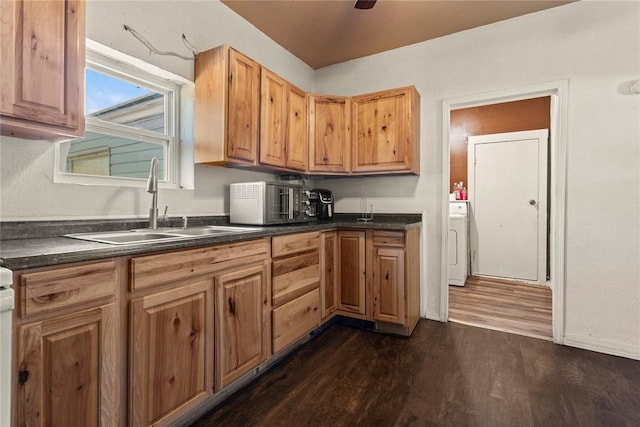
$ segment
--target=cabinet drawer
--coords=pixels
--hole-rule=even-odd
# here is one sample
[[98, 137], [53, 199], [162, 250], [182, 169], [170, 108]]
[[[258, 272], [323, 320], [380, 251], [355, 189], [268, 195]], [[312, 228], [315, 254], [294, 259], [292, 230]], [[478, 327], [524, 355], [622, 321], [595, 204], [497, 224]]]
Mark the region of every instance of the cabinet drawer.
[[131, 262], [131, 291], [145, 289], [217, 272], [240, 263], [266, 257], [269, 250], [269, 243], [267, 238], [245, 242], [187, 250], [133, 258]]
[[308, 251], [319, 248], [319, 232], [310, 232], [308, 233], [295, 234], [275, 237], [272, 240], [272, 257], [278, 257]]
[[377, 230], [373, 232], [373, 242], [374, 246], [382, 245], [387, 246], [397, 246], [404, 247], [405, 242], [404, 239], [404, 231], [381, 231]]
[[319, 252], [318, 250], [306, 253], [273, 261], [273, 267], [272, 271], [273, 277], [272, 285], [273, 293], [273, 305], [277, 306], [311, 290], [319, 287], [320, 280], [319, 257]]
[[115, 295], [116, 281], [116, 262], [111, 260], [97, 263], [53, 269], [44, 271], [21, 274], [19, 281], [21, 299], [20, 303], [21, 315], [26, 316], [47, 312], [109, 297]]
[[284, 348], [291, 343], [320, 324], [320, 297], [319, 290], [314, 290], [273, 310], [273, 351], [274, 353]]

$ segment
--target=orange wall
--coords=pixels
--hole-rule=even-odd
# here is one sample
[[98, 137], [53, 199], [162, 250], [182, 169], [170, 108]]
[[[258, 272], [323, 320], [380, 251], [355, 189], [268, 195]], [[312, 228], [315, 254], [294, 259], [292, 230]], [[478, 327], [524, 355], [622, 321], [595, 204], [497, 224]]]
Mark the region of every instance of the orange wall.
[[454, 110], [450, 114], [450, 192], [453, 192], [453, 183], [462, 181], [468, 187], [467, 174], [467, 137], [471, 136], [539, 129], [548, 129], [550, 125], [550, 96], [532, 99]]

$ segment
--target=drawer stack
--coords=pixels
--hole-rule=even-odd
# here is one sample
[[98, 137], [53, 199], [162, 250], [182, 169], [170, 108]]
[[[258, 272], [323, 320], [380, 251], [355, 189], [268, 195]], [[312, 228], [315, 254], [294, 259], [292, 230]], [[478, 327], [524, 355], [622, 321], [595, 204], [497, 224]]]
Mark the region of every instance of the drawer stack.
[[272, 317], [272, 349], [274, 353], [283, 349], [320, 324], [320, 258], [319, 254], [320, 240], [318, 232], [306, 233], [275, 237], [272, 240], [272, 302], [273, 306]]

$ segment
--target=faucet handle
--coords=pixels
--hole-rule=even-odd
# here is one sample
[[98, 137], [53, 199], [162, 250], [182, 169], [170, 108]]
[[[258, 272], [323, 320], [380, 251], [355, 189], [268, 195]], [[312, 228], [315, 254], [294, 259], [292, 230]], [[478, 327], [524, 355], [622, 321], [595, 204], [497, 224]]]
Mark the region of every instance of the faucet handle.
[[168, 205], [165, 205], [164, 211], [163, 214], [163, 222], [166, 227], [167, 224], [168, 217], [167, 215]]

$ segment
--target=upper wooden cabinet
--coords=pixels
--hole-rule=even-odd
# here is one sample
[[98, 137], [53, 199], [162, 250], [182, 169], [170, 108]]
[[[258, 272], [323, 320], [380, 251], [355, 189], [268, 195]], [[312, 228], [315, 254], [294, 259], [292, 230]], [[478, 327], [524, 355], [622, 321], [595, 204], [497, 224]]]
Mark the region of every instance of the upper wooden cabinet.
[[333, 174], [341, 174], [349, 172], [350, 168], [349, 144], [350, 136], [351, 99], [346, 97], [332, 97], [316, 95], [309, 95], [309, 171]]
[[220, 46], [197, 55], [195, 65], [195, 163], [227, 166], [242, 165], [284, 171], [305, 172], [311, 175], [388, 174], [419, 174], [420, 164], [420, 97], [414, 86], [351, 97], [329, 96], [308, 94], [244, 55], [227, 46]]
[[235, 164], [258, 165], [258, 145], [260, 104], [260, 65], [254, 61], [227, 46], [221, 46], [197, 55], [195, 63], [195, 162], [216, 165]]
[[307, 167], [307, 112], [306, 93], [286, 81], [267, 69], [262, 68], [261, 77], [260, 122], [260, 163], [277, 167], [305, 171]]
[[419, 174], [420, 163], [419, 116], [419, 95], [415, 88], [413, 86], [353, 97], [352, 112], [352, 160], [351, 169], [353, 173], [410, 173]]
[[286, 154], [285, 143], [287, 112], [287, 85], [286, 81], [263, 67], [261, 75], [260, 121], [260, 163], [280, 167], [286, 167]]
[[288, 83], [287, 100], [287, 114], [288, 116], [286, 134], [286, 168], [303, 171], [308, 170], [308, 110], [306, 93], [302, 90]]
[[0, 73], [1, 88], [0, 93], [1, 135], [32, 139], [42, 139], [56, 142], [84, 135], [84, 121], [85, 11], [85, 0], [47, 1], [33, 1], [3, 0], [0, 4], [2, 18], [0, 22]]

